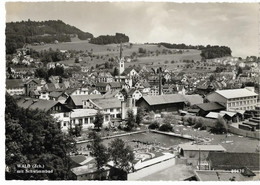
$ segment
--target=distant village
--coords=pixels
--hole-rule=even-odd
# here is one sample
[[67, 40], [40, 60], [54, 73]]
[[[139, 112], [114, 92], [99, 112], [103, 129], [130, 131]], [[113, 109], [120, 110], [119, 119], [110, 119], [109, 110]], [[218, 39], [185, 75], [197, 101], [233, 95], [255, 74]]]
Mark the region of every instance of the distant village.
[[[138, 108], [142, 107], [147, 114], [153, 113], [153, 118], [158, 120], [163, 119], [163, 115], [170, 114], [180, 118], [177, 125], [188, 121], [181, 118], [187, 116], [199, 118], [210, 122], [222, 118], [227, 122], [230, 133], [259, 140], [259, 121], [260, 115], [259, 92], [259, 74], [260, 64], [258, 60], [250, 57], [244, 59], [236, 57], [227, 57], [211, 59], [204, 61], [194, 61], [190, 65], [194, 68], [193, 72], [186, 73], [178, 69], [172, 70], [168, 69], [166, 65], [155, 67], [148, 65], [126, 67], [126, 63], [131, 63], [131, 58], [124, 57], [121, 44], [116, 63], [119, 74], [115, 75], [114, 70], [101, 67], [80, 66], [78, 71], [72, 71], [72, 75], [68, 78], [52, 75], [47, 79], [35, 77], [35, 71], [43, 65], [40, 61], [27, 54], [26, 49], [19, 50], [11, 58], [12, 66], [6, 70], [6, 92], [17, 100], [18, 106], [27, 109], [36, 109], [41, 110], [53, 116], [60, 125], [60, 129], [66, 134], [70, 126], [82, 125], [82, 131], [94, 129], [94, 121], [97, 113], [100, 112], [104, 115], [103, 128], [116, 128], [126, 122], [129, 110], [133, 111], [135, 117], [138, 113]], [[241, 166], [235, 166], [234, 170], [243, 169], [247, 175], [239, 174], [234, 175], [226, 171], [232, 169], [232, 165], [236, 163], [235, 158], [253, 160], [257, 157], [255, 153], [246, 155], [240, 152], [224, 154], [227, 149], [227, 142], [223, 145], [215, 143], [201, 147], [197, 144], [193, 145], [181, 144], [177, 147], [182, 156], [186, 158], [186, 163], [196, 166], [199, 164], [200, 170], [195, 167], [194, 174], [183, 177], [183, 181], [192, 177], [198, 180], [208, 180], [209, 174], [216, 181], [219, 177], [209, 169], [213, 169], [220, 174], [225, 173], [229, 180], [242, 178], [249, 179], [259, 175], [260, 167], [252, 166], [245, 163]], [[77, 179], [90, 179], [89, 170], [82, 167], [77, 167], [72, 170]], [[46, 68], [54, 70], [57, 66], [68, 70], [74, 67], [58, 62], [48, 62]], [[196, 69], [202, 70], [215, 67], [215, 71], [204, 73], [197, 73]], [[233, 160], [227, 168], [221, 166], [228, 158]], [[71, 53], [66, 50], [59, 50], [67, 58], [71, 58]], [[130, 173], [128, 179], [137, 180], [139, 179]], [[178, 136], [189, 135], [179, 129]], [[78, 141], [84, 140], [78, 137]], [[80, 54], [77, 59], [81, 60]], [[144, 170], [144, 166], [139, 169]]]

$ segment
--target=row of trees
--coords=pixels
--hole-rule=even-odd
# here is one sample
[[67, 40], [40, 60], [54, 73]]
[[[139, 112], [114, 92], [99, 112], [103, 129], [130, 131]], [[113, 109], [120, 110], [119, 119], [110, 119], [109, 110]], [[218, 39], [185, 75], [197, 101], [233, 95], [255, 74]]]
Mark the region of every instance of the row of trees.
[[117, 44], [122, 42], [123, 43], [129, 42], [129, 37], [124, 34], [120, 33], [116, 33], [115, 35], [102, 35], [95, 38], [92, 38], [90, 41], [90, 43], [95, 44], [101, 45], [112, 44]]
[[37, 68], [35, 71], [35, 77], [40, 78], [42, 78], [46, 80], [46, 81], [50, 81], [48, 80], [50, 76], [60, 76], [61, 78], [64, 77], [62, 78], [67, 78], [71, 76], [71, 74], [66, 71], [68, 70], [63, 70], [65, 69], [61, 66], [56, 66], [55, 68], [51, 68], [47, 70], [46, 68]]
[[187, 45], [183, 43], [181, 44], [174, 44], [173, 42], [173, 44], [163, 42], [156, 44], [160, 47], [161, 46], [167, 47], [165, 48], [176, 49], [200, 49], [204, 47], [200, 45], [198, 46]]

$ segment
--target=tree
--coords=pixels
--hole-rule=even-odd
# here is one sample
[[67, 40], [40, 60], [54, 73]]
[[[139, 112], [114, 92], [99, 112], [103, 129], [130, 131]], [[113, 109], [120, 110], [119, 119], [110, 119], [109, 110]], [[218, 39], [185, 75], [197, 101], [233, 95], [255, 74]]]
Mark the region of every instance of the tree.
[[164, 132], [173, 131], [173, 126], [172, 128], [171, 124], [165, 123], [167, 124], [162, 124], [159, 128], [160, 131], [166, 131]]
[[210, 82], [213, 82], [215, 80], [215, 76], [213, 75], [212, 74], [209, 78]]
[[118, 168], [127, 172], [128, 172], [134, 167], [132, 166], [134, 159], [134, 155], [133, 151], [130, 146], [126, 146], [123, 140], [118, 138], [116, 139], [115, 139], [110, 143], [109, 144], [109, 148], [108, 150], [110, 154], [111, 158], [114, 163], [114, 166]]
[[138, 52], [142, 54], [145, 54], [146, 53], [146, 49], [140, 47], [139, 49], [138, 47]]
[[70, 136], [74, 136], [78, 137], [81, 136], [82, 126], [81, 122], [80, 124], [75, 124], [74, 128], [71, 123], [69, 123], [68, 132], [68, 133]]
[[99, 131], [100, 130], [101, 126], [102, 128], [104, 116], [99, 109], [95, 117], [94, 123], [95, 129], [96, 127]]
[[158, 129], [160, 126], [159, 122], [156, 120], [151, 123], [150, 124], [148, 127], [148, 129]]
[[79, 58], [77, 58], [79, 57], [75, 58], [75, 63], [79, 63]]
[[140, 124], [143, 120], [143, 119], [145, 112], [143, 107], [138, 107], [137, 109], [136, 122], [139, 126]]
[[213, 133], [220, 134], [227, 133], [228, 128], [227, 125], [227, 124], [223, 117], [219, 116], [218, 117], [215, 123], [214, 127], [213, 127], [209, 130]]
[[239, 66], [237, 69], [237, 78], [241, 73], [242, 75], [243, 71], [241, 67]]
[[127, 127], [125, 128], [129, 131], [132, 130], [135, 126], [135, 120], [133, 110], [128, 110], [127, 113], [127, 120], [126, 125]]
[[[69, 153], [75, 151], [75, 141], [68, 135], [61, 132], [60, 128], [53, 118], [53, 117], [43, 112], [38, 110], [22, 109], [18, 107], [14, 99], [10, 96], [6, 94], [6, 102], [9, 102], [6, 107], [5, 115], [6, 127], [6, 138], [5, 142], [6, 150], [6, 158], [5, 162], [7, 167], [6, 174], [6, 179], [11, 180], [45, 180], [43, 179], [49, 180], [70, 179], [69, 175], [71, 166], [70, 160], [68, 156]], [[19, 168], [18, 164], [37, 164], [44, 165], [44, 170], [52, 170], [54, 173], [26, 173], [20, 174], [16, 172], [23, 169]], [[16, 108], [15, 113], [12, 107]], [[27, 170], [36, 170], [31, 168]]]
[[113, 72], [113, 76], [118, 76], [119, 75], [119, 71], [117, 67], [115, 67]]
[[48, 75], [47, 71], [43, 68], [37, 68], [35, 71], [35, 77], [42, 78], [46, 79]]
[[96, 166], [98, 171], [99, 177], [100, 180], [101, 178], [100, 174], [101, 174], [103, 170], [103, 168], [107, 163], [109, 159], [109, 154], [107, 148], [100, 142], [102, 141], [100, 136], [95, 132], [91, 132], [93, 133], [90, 133], [90, 138], [92, 139], [91, 150], [91, 154], [94, 158], [95, 156]]

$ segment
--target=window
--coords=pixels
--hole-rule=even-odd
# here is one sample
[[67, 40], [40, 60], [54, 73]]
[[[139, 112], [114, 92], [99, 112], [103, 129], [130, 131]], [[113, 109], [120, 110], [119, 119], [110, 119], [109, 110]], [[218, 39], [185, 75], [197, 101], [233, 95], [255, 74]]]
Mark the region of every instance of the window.
[[88, 118], [85, 118], [85, 124], [88, 124]]
[[82, 124], [82, 119], [79, 119], [79, 124]]
[[110, 109], [110, 112], [113, 112], [114, 109]]
[[69, 113], [67, 112], [65, 112], [64, 115], [64, 117], [69, 117]]
[[65, 123], [64, 121], [63, 126], [66, 127], [66, 122]]
[[93, 119], [94, 121], [93, 117], [90, 117], [90, 123], [93, 123]]

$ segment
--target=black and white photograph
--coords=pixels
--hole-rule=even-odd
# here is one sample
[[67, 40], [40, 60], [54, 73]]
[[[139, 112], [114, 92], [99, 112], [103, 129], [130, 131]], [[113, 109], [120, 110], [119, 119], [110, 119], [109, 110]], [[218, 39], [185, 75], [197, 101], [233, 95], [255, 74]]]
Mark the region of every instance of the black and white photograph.
[[259, 99], [260, 39], [260, 5], [258, 1], [246, 2], [200, 2], [120, 1], [6, 1], [3, 5], [2, 31], [3, 29], [2, 67], [1, 78], [5, 87], [2, 94], [3, 142], [2, 162], [4, 160], [4, 181], [72, 181], [103, 181], [157, 182], [192, 181], [215, 181], [260, 181], [260, 103]]

